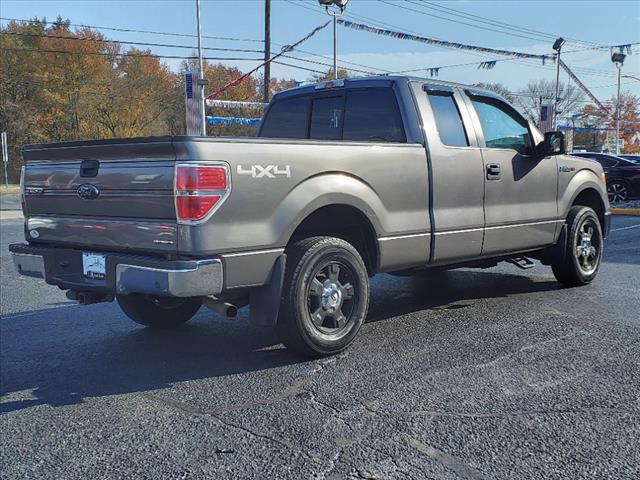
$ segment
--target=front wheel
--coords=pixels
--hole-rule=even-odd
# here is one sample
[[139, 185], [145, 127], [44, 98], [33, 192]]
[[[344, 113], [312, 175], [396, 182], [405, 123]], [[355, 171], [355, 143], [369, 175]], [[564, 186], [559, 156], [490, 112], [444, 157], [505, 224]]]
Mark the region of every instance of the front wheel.
[[195, 298], [158, 297], [149, 295], [135, 294], [129, 295], [117, 295], [117, 301], [124, 313], [132, 320], [137, 323], [154, 328], [175, 328], [185, 323], [195, 315], [201, 306], [201, 298]]
[[597, 215], [592, 208], [584, 206], [573, 206], [567, 218], [567, 234], [564, 247], [565, 251], [562, 260], [557, 261], [551, 265], [554, 274], [557, 280], [567, 286], [580, 286], [590, 283], [596, 276], [601, 262], [603, 251], [603, 238], [601, 226]]
[[367, 270], [363, 260], [358, 251], [349, 243], [342, 239], [330, 237], [311, 237], [292, 244], [287, 250], [287, 264], [283, 289], [283, 296], [277, 324], [277, 331], [283, 343], [289, 348], [307, 356], [318, 357], [336, 354], [344, 349], [352, 343], [366, 316], [369, 302], [369, 286]]

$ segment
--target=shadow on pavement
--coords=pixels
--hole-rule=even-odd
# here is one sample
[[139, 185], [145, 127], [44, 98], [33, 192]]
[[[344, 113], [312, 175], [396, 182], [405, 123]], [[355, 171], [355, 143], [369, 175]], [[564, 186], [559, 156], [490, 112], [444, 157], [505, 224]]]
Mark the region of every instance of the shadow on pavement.
[[[112, 303], [87, 307], [70, 307], [35, 311], [6, 317], [0, 322], [1, 371], [0, 394], [4, 397], [0, 409], [3, 413], [39, 405], [59, 406], [80, 403], [85, 398], [145, 391], [166, 388], [173, 383], [270, 369], [307, 361], [280, 347], [274, 330], [252, 327], [248, 322], [246, 308], [236, 320], [224, 320], [203, 309], [193, 321], [174, 331], [159, 331], [139, 327], [126, 319]], [[368, 322], [374, 322], [421, 310], [472, 308], [471, 299], [494, 298], [561, 288], [555, 281], [535, 281], [526, 276], [472, 271], [437, 272], [422, 277], [402, 278], [381, 274], [372, 282], [372, 298]]]
[[[563, 287], [554, 280], [544, 281], [536, 281], [526, 275], [500, 273], [478, 270], [451, 270], [449, 271], [427, 271], [423, 274], [412, 277], [402, 278], [384, 276], [381, 283], [376, 285], [367, 322], [373, 322], [419, 311], [432, 309], [437, 310], [445, 309], [451, 310], [471, 307], [470, 300], [499, 298], [503, 298], [513, 295], [555, 290]], [[389, 295], [383, 296], [377, 293], [381, 290], [393, 293], [393, 301], [389, 301]]]
[[237, 323], [212, 320], [210, 312], [199, 313], [194, 322], [172, 331], [160, 331], [139, 327], [118, 313], [114, 305], [109, 307], [103, 318], [87, 319], [77, 308], [57, 310], [74, 310], [72, 318], [65, 318], [63, 312], [58, 319], [43, 318], [52, 315], [51, 310], [21, 316], [15, 319], [3, 319], [2, 362], [0, 393], [4, 398], [0, 408], [2, 413], [43, 404], [56, 406], [80, 403], [84, 398], [168, 388], [172, 383], [262, 370], [305, 361], [282, 348], [269, 349], [279, 343], [271, 330], [252, 327], [241, 317]]

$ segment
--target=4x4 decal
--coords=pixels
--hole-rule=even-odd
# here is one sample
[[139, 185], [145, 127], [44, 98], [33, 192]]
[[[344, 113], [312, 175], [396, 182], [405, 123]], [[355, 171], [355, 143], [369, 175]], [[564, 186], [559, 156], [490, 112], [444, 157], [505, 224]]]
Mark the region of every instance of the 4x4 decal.
[[241, 165], [237, 165], [237, 175], [249, 175], [253, 178], [276, 178], [276, 176], [283, 176], [287, 178], [291, 178], [291, 169], [289, 165], [282, 166], [274, 165], [268, 165], [264, 166], [260, 165], [253, 165], [246, 168]]

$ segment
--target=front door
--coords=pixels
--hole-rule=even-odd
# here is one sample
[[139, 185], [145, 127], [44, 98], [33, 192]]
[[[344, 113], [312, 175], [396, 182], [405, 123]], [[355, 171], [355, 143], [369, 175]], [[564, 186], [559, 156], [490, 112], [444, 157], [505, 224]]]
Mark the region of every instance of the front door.
[[530, 126], [521, 115], [501, 99], [468, 92], [476, 116], [484, 169], [485, 194], [484, 198], [485, 230], [482, 255], [493, 255], [505, 252], [521, 251], [553, 243], [558, 222], [557, 201], [557, 165], [555, 156], [541, 157], [537, 155]]

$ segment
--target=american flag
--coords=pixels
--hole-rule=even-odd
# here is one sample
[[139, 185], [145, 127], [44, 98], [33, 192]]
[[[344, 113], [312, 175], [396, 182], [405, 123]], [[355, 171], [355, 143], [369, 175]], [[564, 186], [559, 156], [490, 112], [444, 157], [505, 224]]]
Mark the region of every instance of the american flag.
[[549, 104], [541, 104], [540, 119], [538, 126], [540, 130], [544, 133], [552, 131], [553, 127], [553, 113], [554, 109], [553, 105]]

